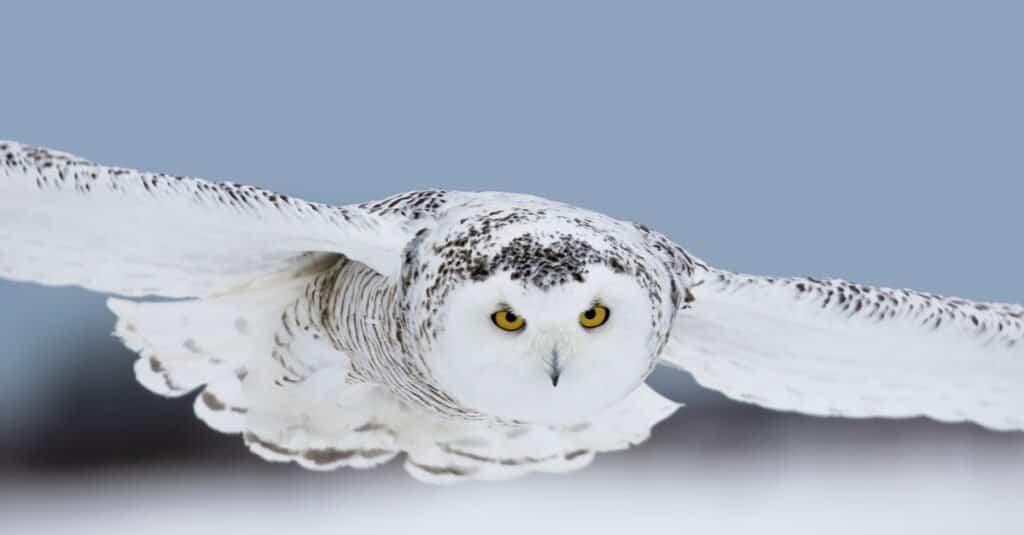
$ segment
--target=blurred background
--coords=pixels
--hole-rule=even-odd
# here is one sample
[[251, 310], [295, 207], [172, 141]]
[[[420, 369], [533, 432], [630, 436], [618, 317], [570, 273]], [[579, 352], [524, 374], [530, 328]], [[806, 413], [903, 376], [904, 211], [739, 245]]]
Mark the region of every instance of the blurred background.
[[[0, 33], [0, 137], [72, 152], [102, 163], [260, 185], [312, 200], [351, 204], [423, 187], [521, 191], [562, 200], [655, 227], [719, 267], [763, 274], [829, 276], [985, 300], [1022, 302], [1020, 229], [1024, 155], [1024, 3], [950, 1], [834, 2], [291, 2], [262, 7], [253, 3], [5, 2]], [[394, 463], [376, 471], [318, 473], [259, 461], [235, 437], [216, 434], [191, 415], [191, 399], [158, 399], [133, 382], [130, 353], [109, 336], [114, 322], [100, 295], [0, 281], [0, 515], [3, 533], [205, 533], [234, 529], [248, 533], [392, 533], [655, 532], [738, 533], [1020, 533], [1024, 528], [1024, 437], [923, 420], [863, 421], [818, 419], [759, 410], [699, 389], [686, 374], [660, 369], [650, 381], [661, 393], [688, 404], [638, 449], [603, 456], [579, 474], [437, 488], [415, 483]]]

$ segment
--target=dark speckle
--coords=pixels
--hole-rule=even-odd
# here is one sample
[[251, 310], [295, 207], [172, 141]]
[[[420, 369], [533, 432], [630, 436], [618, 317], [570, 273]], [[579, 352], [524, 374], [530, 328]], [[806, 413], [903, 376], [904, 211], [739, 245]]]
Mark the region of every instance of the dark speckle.
[[185, 349], [192, 353], [198, 354], [203, 353], [199, 347], [194, 339], [190, 338], [184, 341], [183, 345]]
[[204, 391], [201, 395], [201, 400], [211, 411], [218, 412], [225, 410], [226, 405], [222, 402], [212, 393], [208, 391]]

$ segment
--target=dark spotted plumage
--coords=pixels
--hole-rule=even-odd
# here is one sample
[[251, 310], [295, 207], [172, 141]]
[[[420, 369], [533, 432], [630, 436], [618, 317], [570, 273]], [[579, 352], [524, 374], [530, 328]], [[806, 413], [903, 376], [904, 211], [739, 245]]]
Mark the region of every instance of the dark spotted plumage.
[[781, 289], [791, 289], [794, 301], [810, 303], [826, 312], [834, 313], [851, 320], [863, 320], [878, 322], [899, 318], [927, 330], [939, 329], [945, 324], [948, 328], [962, 329], [979, 337], [985, 344], [997, 344], [1012, 348], [1024, 339], [1024, 307], [1013, 304], [975, 302], [963, 299], [950, 298], [907, 289], [877, 288], [835, 279], [827, 280], [812, 278], [768, 278], [717, 272], [708, 283], [727, 293], [750, 291], [760, 287], [770, 286]]
[[447, 192], [443, 190], [427, 190], [423, 191], [413, 191], [395, 195], [382, 200], [359, 205], [359, 207], [373, 214], [381, 216], [396, 216], [414, 220], [422, 218], [434, 218], [437, 213], [447, 202]]

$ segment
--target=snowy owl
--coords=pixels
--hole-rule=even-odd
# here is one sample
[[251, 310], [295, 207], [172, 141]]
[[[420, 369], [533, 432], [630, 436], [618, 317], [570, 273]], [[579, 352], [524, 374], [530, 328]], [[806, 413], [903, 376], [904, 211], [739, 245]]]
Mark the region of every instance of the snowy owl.
[[293, 461], [307, 468], [373, 467], [404, 453], [404, 467], [416, 478], [430, 482], [509, 478], [532, 471], [561, 472], [582, 468], [599, 452], [626, 448], [646, 440], [651, 428], [679, 407], [645, 386], [645, 379], [659, 362], [690, 372], [701, 384], [735, 399], [771, 408], [822, 416], [907, 417], [922, 415], [946, 422], [970, 421], [995, 430], [1024, 430], [1024, 307], [947, 298], [914, 291], [869, 287], [839, 280], [759, 277], [718, 270], [650, 228], [535, 196], [493, 192], [415, 191], [368, 203], [338, 207], [307, 202], [254, 187], [98, 165], [67, 153], [0, 141], [0, 277], [52, 285], [75, 285], [128, 298], [165, 297], [156, 302], [111, 298], [107, 303], [117, 318], [115, 334], [140, 355], [134, 367], [138, 380], [151, 391], [171, 397], [196, 391], [196, 415], [217, 431], [241, 434], [250, 450], [271, 461]]

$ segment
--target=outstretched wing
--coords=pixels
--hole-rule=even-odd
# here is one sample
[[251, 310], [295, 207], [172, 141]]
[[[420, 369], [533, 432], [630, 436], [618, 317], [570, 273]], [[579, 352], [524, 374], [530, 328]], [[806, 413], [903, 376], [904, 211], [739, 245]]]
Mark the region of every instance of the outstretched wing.
[[394, 275], [400, 265], [400, 251], [410, 236], [402, 217], [380, 215], [358, 206], [334, 207], [299, 200], [249, 186], [101, 166], [66, 153], [0, 141], [0, 277], [57, 285], [73, 285], [129, 296], [199, 297], [220, 293], [268, 276], [304, 270], [328, 253], [340, 253], [366, 264], [387, 275]]
[[1024, 430], [1024, 307], [1018, 305], [981, 303], [911, 291], [868, 287], [843, 281], [802, 278], [770, 278], [729, 273], [701, 266], [687, 307], [680, 311], [662, 359], [693, 374], [699, 383], [734, 398], [774, 409], [850, 417], [907, 417], [923, 415], [942, 421], [971, 421], [997, 430]]

